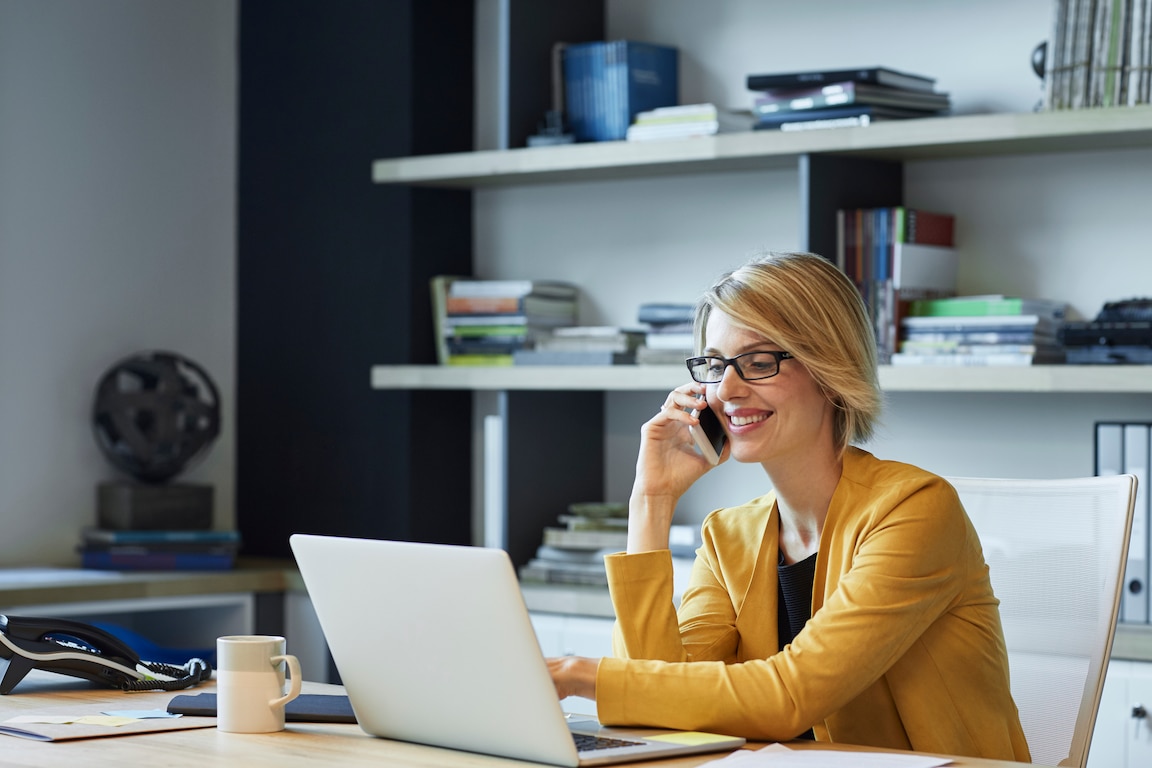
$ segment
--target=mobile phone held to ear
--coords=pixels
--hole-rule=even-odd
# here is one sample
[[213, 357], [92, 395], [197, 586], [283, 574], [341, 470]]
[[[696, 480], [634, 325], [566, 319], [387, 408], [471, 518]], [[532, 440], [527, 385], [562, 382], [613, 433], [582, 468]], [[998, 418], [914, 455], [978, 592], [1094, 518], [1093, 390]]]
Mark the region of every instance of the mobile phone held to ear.
[[726, 441], [726, 434], [716, 414], [706, 404], [701, 408], [690, 412], [699, 419], [699, 426], [690, 426], [689, 428], [697, 447], [706, 460], [713, 465], [718, 464]]

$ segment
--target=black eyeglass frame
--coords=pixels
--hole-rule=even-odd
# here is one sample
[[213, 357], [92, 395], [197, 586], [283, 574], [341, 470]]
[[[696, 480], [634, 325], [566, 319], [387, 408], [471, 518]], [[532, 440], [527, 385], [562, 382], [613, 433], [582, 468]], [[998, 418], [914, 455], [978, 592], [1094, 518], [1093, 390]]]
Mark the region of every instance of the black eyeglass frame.
[[[690, 358], [685, 361], [691, 378], [698, 383], [711, 384], [718, 384], [723, 378], [723, 372], [728, 366], [732, 366], [742, 380], [747, 381], [757, 381], [771, 378], [779, 374], [781, 361], [788, 359], [795, 359], [791, 353], [783, 351], [752, 351], [729, 358], [717, 355], [709, 355]], [[762, 376], [747, 377], [738, 361], [741, 359], [753, 355], [770, 355], [776, 360], [776, 368], [772, 373]], [[693, 368], [711, 360], [722, 361], [724, 365], [719, 377], [713, 381], [705, 381], [697, 378]]]

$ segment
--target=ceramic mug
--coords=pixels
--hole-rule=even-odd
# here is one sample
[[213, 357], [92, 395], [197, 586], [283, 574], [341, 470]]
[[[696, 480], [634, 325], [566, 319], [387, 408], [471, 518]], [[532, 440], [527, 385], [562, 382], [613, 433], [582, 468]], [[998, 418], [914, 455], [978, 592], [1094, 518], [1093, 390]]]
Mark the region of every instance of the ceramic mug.
[[[237, 733], [264, 733], [282, 731], [285, 725], [285, 705], [301, 693], [302, 679], [298, 658], [285, 653], [285, 638], [280, 636], [261, 635], [220, 636], [217, 640], [217, 728], [222, 731]], [[289, 690], [285, 693], [285, 663], [289, 670]]]

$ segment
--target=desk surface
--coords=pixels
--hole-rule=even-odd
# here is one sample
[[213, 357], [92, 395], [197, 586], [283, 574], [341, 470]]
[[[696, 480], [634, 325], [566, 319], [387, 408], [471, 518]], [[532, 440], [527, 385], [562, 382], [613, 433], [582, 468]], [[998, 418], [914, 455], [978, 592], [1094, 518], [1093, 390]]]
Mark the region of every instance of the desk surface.
[[[399, 768], [489, 768], [526, 766], [530, 763], [369, 737], [357, 725], [289, 723], [284, 732], [269, 734], [230, 734], [207, 728], [51, 743], [0, 735], [3, 765], [41, 768], [47, 765], [71, 765], [89, 768], [160, 765], [181, 768], [274, 766], [278, 768], [329, 766], [363, 766]], [[75, 704], [77, 712], [96, 713], [102, 708], [164, 709], [174, 693], [158, 692], [127, 694], [111, 689], [96, 688], [81, 680], [34, 671], [10, 694], [0, 698], [0, 719]], [[636, 764], [642, 766], [694, 767], [723, 756], [715, 754]], [[959, 768], [1007, 768], [1018, 763], [960, 758], [951, 764]], [[342, 693], [340, 686], [305, 683], [306, 693]], [[847, 746], [804, 744], [799, 747], [867, 751]], [[191, 694], [212, 689], [211, 684], [186, 691]]]

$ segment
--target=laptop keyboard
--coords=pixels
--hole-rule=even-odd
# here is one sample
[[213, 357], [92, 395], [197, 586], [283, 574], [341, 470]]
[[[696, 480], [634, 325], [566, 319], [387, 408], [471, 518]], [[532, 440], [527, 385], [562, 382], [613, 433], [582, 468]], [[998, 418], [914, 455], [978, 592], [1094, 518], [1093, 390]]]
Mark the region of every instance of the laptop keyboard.
[[640, 746], [644, 742], [639, 742], [580, 733], [572, 733], [573, 738], [578, 752], [585, 752], [612, 748], [632, 746]]

